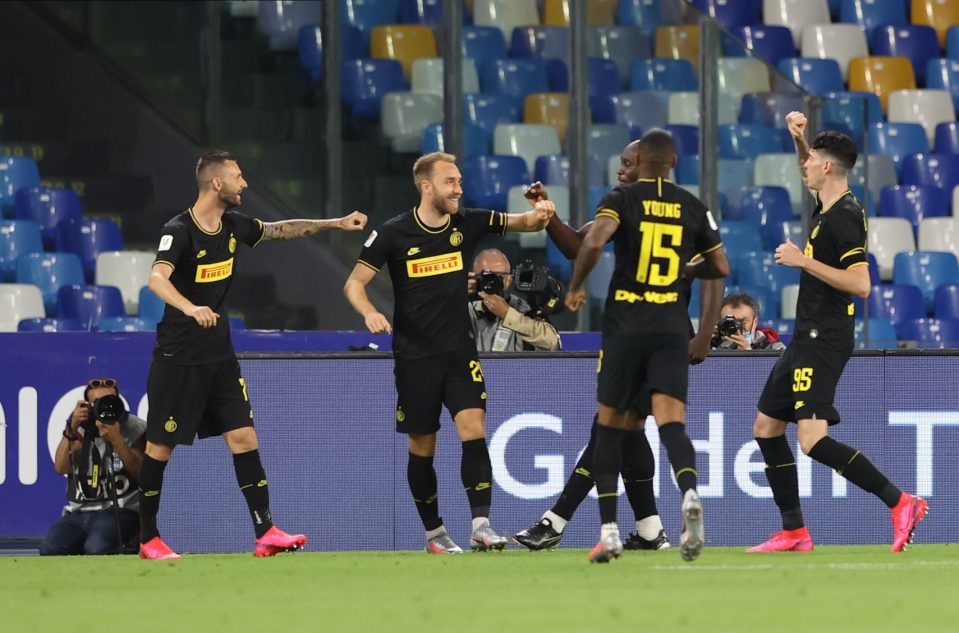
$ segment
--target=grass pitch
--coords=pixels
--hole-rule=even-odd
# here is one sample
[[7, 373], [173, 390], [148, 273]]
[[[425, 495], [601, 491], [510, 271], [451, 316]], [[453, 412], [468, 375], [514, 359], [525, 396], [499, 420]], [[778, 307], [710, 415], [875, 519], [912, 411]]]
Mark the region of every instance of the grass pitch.
[[14, 633], [101, 629], [174, 632], [252, 631], [284, 633], [297, 631], [480, 632], [486, 633], [542, 631], [548, 633], [600, 631], [685, 632], [934, 632], [959, 631], [959, 545], [916, 545], [904, 554], [890, 554], [888, 546], [820, 547], [808, 554], [746, 554], [742, 548], [707, 548], [696, 563], [684, 563], [675, 549], [664, 552], [626, 552], [624, 557], [607, 565], [588, 564], [585, 550], [569, 549], [531, 553], [514, 549], [499, 553], [429, 556], [421, 552], [378, 552], [300, 553], [256, 560], [251, 554], [189, 555], [176, 562], [141, 561], [134, 557], [0, 558], [0, 631]]

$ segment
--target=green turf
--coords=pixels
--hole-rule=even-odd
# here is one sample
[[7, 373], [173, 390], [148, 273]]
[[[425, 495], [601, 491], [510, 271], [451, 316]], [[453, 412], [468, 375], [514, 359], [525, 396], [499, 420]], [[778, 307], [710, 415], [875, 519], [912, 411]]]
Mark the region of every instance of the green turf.
[[[632, 552], [608, 565], [588, 565], [584, 550], [567, 549], [535, 553], [513, 550], [501, 553], [429, 556], [421, 552], [379, 552], [301, 553], [257, 560], [250, 555], [192, 555], [175, 562], [141, 561], [134, 557], [0, 558], [0, 631], [8, 633], [114, 629], [147, 632], [212, 631], [282, 633], [290, 631], [542, 632], [588, 631], [695, 632], [932, 632], [959, 631], [959, 545], [917, 545], [904, 554], [891, 554], [886, 547], [819, 547], [809, 554], [746, 554], [742, 549], [708, 548], [696, 563], [684, 563], [677, 552]], [[104, 610], [113, 601], [112, 615], [104, 620]]]

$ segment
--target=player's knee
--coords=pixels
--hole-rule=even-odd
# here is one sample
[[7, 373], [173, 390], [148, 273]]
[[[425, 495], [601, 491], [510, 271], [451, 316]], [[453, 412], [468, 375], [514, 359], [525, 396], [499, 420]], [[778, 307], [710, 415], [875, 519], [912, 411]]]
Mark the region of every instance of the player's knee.
[[805, 431], [801, 429], [800, 430], [797, 435], [801, 451], [808, 457], [814, 446], [826, 435], [818, 430], [809, 430]]
[[758, 413], [754, 423], [753, 431], [754, 437], [761, 438], [769, 438], [776, 437], [785, 434], [786, 423], [772, 418], [761, 413]]

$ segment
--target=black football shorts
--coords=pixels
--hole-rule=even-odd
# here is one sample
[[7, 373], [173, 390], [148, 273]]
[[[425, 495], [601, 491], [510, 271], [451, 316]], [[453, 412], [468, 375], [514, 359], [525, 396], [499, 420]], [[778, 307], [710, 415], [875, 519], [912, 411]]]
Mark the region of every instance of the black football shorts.
[[642, 334], [621, 336], [604, 336], [597, 370], [598, 376], [597, 396], [599, 403], [621, 411], [632, 409], [642, 414], [648, 414], [651, 410], [651, 397], [653, 393], [664, 393], [685, 403], [687, 397], [689, 361], [688, 338], [685, 334]]
[[799, 420], [816, 418], [828, 420], [830, 425], [840, 423], [840, 417], [834, 406], [836, 388], [843, 370], [852, 353], [832, 349], [813, 339], [797, 339], [785, 350], [771, 371], [759, 400], [758, 411], [775, 419], [794, 422]]
[[466, 350], [442, 355], [415, 359], [396, 359], [394, 369], [395, 381], [398, 397], [395, 416], [397, 432], [414, 435], [423, 435], [435, 433], [439, 430], [441, 408], [444, 404], [452, 417], [468, 408], [486, 409], [486, 395], [485, 381], [481, 366], [475, 351]]

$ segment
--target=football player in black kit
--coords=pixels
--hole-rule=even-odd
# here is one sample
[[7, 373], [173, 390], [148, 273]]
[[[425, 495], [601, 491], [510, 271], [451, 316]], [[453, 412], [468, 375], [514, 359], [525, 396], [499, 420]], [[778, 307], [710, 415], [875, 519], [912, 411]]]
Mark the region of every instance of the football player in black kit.
[[892, 552], [902, 552], [929, 506], [925, 500], [899, 490], [860, 452], [829, 437], [827, 428], [841, 420], [834, 406], [835, 388], [854, 347], [854, 306], [851, 295], [868, 298], [870, 283], [866, 253], [866, 217], [862, 206], [849, 190], [847, 178], [857, 159], [857, 147], [848, 136], [835, 132], [822, 132], [809, 146], [805, 137], [807, 120], [802, 112], [790, 112], [785, 119], [796, 146], [800, 170], [807, 187], [816, 195], [818, 205], [809, 225], [813, 228], [803, 251], [789, 240], [775, 250], [776, 263], [802, 269], [793, 341], [772, 369], [759, 401], [754, 433], [766, 465], [765, 472], [782, 517], [783, 530], [748, 552], [811, 551], [814, 543], [803, 523], [795, 458], [785, 436], [787, 422], [796, 422], [799, 445], [805, 454], [833, 469], [853, 483], [880, 498], [890, 508], [894, 533]]
[[160, 538], [156, 524], [164, 470], [177, 444], [192, 444], [193, 439], [222, 435], [232, 455], [238, 482], [254, 522], [256, 556], [269, 556], [303, 547], [307, 536], [286, 534], [273, 525], [270, 513], [267, 481], [260, 458], [246, 386], [232, 346], [224, 301], [235, 271], [239, 245], [256, 246], [260, 241], [292, 239], [328, 230], [360, 231], [366, 225], [366, 216], [358, 211], [337, 220], [294, 220], [266, 223], [229, 209], [240, 206], [247, 184], [235, 159], [227, 152], [212, 149], [201, 156], [195, 169], [199, 196], [192, 207], [164, 225], [148, 287], [168, 305], [157, 328], [157, 338], [147, 384], [149, 403], [146, 452], [140, 472], [140, 557], [148, 559], [176, 559], [180, 557]]
[[576, 258], [565, 305], [575, 312], [585, 301], [584, 283], [609, 239], [614, 241], [615, 263], [603, 317], [603, 337], [598, 369], [598, 411], [593, 466], [602, 523], [599, 541], [587, 557], [593, 562], [606, 562], [621, 555], [623, 547], [616, 521], [617, 480], [622, 464], [622, 443], [625, 433], [639, 429], [646, 418], [637, 409], [652, 411], [683, 497], [682, 507], [684, 526], [680, 539], [680, 552], [685, 561], [697, 558], [704, 544], [702, 505], [696, 490], [695, 453], [684, 424], [689, 362], [689, 325], [683, 285], [684, 267], [697, 252], [703, 256], [704, 263], [695, 267], [695, 275], [706, 280], [726, 277], [729, 267], [713, 216], [695, 196], [665, 179], [676, 160], [674, 139], [665, 131], [653, 129], [641, 137], [637, 154], [641, 177], [634, 183], [614, 188], [601, 200], [594, 220]]
[[[463, 552], [450, 537], [439, 514], [436, 475], [433, 465], [441, 407], [445, 405], [454, 421], [462, 443], [461, 475], [472, 513], [471, 549], [478, 551], [505, 548], [508, 539], [495, 533], [489, 522], [492, 487], [492, 469], [486, 442], [484, 423], [486, 400], [485, 385], [468, 314], [467, 276], [477, 242], [487, 234], [542, 230], [556, 208], [551, 201], [536, 202], [533, 210], [519, 215], [480, 209], [461, 209], [462, 179], [453, 155], [437, 152], [421, 156], [413, 166], [413, 181], [421, 196], [418, 206], [389, 220], [371, 233], [343, 291], [371, 332], [393, 332], [394, 375], [397, 392], [396, 431], [408, 435], [408, 484], [426, 532], [426, 552], [446, 555]], [[395, 302], [394, 325], [370, 302], [365, 288], [385, 264], [389, 266]]]

